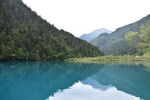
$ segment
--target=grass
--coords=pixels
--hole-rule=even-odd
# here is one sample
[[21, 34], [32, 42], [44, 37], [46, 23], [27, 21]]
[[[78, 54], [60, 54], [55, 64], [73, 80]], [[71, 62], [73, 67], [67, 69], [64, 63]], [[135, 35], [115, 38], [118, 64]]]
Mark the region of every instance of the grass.
[[122, 64], [133, 64], [138, 63], [143, 64], [141, 63], [145, 64], [143, 63], [149, 63], [150, 65], [150, 56], [99, 56], [97, 57], [90, 57], [76, 58], [70, 58], [65, 61], [67, 61], [71, 62], [84, 63], [103, 63], [101, 64], [110, 63], [108, 64], [112, 63], [115, 64], [113, 63]]

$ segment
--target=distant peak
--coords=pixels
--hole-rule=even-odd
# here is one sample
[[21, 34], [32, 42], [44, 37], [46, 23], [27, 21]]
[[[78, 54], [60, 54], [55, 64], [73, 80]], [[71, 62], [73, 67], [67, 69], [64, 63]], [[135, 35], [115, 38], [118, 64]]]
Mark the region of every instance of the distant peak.
[[81, 35], [80, 38], [84, 40], [89, 41], [99, 36], [100, 34], [105, 33], [110, 34], [111, 32], [111, 31], [105, 28], [100, 28], [98, 29], [92, 31], [92, 32], [85, 34]]

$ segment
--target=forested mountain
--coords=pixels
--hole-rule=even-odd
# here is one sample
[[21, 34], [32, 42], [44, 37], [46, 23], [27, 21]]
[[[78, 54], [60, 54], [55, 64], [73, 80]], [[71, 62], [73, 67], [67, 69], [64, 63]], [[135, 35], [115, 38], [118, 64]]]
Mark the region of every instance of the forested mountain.
[[95, 30], [90, 33], [84, 34], [80, 36], [80, 40], [81, 39], [88, 41], [88, 42], [93, 39], [99, 36], [100, 34], [105, 33], [106, 33], [110, 34], [112, 32], [109, 30], [104, 28], [100, 28], [100, 29]]
[[122, 27], [117, 29], [117, 30], [110, 34], [102, 34], [98, 37], [90, 42], [91, 43], [98, 47], [107, 55], [150, 55], [150, 15], [147, 16], [136, 22]]
[[29, 8], [20, 0], [0, 0], [0, 60], [41, 60], [60, 59], [64, 59], [70, 57], [74, 57], [95, 56], [103, 54], [97, 48], [86, 42], [75, 37], [71, 34], [63, 30], [59, 30], [55, 27], [44, 20]]

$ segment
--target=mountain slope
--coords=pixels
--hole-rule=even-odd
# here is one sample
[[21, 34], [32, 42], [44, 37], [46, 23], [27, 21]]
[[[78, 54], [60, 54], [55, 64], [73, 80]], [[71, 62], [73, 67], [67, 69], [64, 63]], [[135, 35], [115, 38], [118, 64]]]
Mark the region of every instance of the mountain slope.
[[101, 55], [101, 53], [97, 48], [86, 42], [75, 37], [71, 34], [63, 30], [59, 30], [44, 20], [29, 8], [25, 5], [23, 3], [21, 0], [0, 0], [0, 42], [0, 59], [3, 60], [41, 60], [60, 59], [64, 59], [70, 57], [75, 57], [94, 56]]
[[95, 30], [90, 33], [86, 34], [82, 34], [84, 35], [80, 36], [80, 40], [81, 39], [88, 41], [89, 41], [99, 36], [100, 34], [105, 33], [111, 33], [111, 31], [107, 29], [103, 28]]
[[150, 55], [150, 15], [147, 16], [136, 22], [119, 28], [111, 34], [109, 36], [108, 34], [106, 35], [103, 34], [98, 37], [90, 42], [91, 43], [98, 47], [107, 55]]

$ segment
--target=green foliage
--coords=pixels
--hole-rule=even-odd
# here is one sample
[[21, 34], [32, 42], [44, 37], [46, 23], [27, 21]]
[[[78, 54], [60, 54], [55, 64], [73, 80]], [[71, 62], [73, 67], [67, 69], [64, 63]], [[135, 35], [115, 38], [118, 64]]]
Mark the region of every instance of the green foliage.
[[125, 37], [126, 40], [129, 41], [133, 40], [136, 35], [137, 37], [137, 32], [130, 32], [126, 34]]
[[120, 64], [131, 64], [144, 63], [144, 64], [148, 63], [149, 65], [150, 60], [150, 56], [131, 56], [128, 55], [124, 56], [105, 56], [91, 57], [76, 58], [70, 58], [65, 61], [71, 62], [86, 63], [94, 63], [109, 64], [113, 63]]
[[111, 34], [107, 36], [103, 36], [101, 35], [97, 38], [91, 41], [90, 42], [101, 49], [106, 55], [150, 55], [150, 15], [147, 16], [139, 21], [119, 28]]
[[63, 30], [59, 30], [55, 27], [44, 20], [29, 8], [25, 5], [23, 4], [21, 0], [0, 0], [0, 52], [0, 59], [3, 60], [43, 60], [60, 59], [64, 59], [72, 57], [96, 56], [103, 54], [97, 48], [86, 42], [75, 37], [71, 34]]

